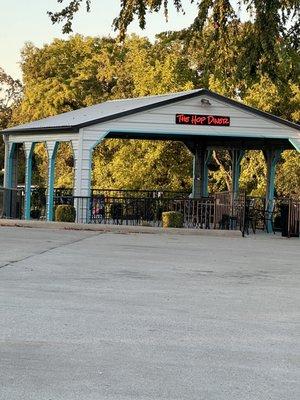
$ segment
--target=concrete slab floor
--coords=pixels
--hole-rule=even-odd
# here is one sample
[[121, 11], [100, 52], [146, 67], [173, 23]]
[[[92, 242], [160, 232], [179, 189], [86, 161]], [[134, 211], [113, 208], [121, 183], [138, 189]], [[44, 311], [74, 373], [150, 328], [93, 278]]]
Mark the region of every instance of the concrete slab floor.
[[0, 227], [0, 400], [148, 400], [152, 399], [177, 400], [266, 400], [295, 400], [300, 398], [300, 346], [299, 289], [300, 239], [289, 240], [271, 236], [253, 236], [249, 238], [132, 234], [119, 234], [83, 231], [70, 231]]

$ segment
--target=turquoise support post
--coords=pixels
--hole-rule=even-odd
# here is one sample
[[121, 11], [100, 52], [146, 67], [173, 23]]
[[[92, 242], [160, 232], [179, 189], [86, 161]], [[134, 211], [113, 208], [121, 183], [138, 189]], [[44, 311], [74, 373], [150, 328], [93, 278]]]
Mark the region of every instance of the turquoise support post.
[[212, 150], [208, 149], [205, 151], [204, 158], [203, 173], [202, 184], [202, 188], [201, 189], [203, 198], [204, 197], [208, 197], [208, 173], [209, 175], [208, 165], [211, 160], [212, 154]]
[[280, 158], [282, 151], [281, 149], [269, 149], [264, 151], [264, 156], [266, 161], [267, 167], [267, 180], [265, 204], [266, 218], [267, 221], [266, 226], [268, 233], [272, 232], [272, 220], [271, 222], [273, 207], [274, 209], [274, 196], [275, 184], [276, 166]]
[[202, 147], [198, 145], [196, 145], [193, 162], [193, 185], [192, 198], [208, 197], [208, 163], [210, 162], [212, 151], [207, 149], [206, 147]]
[[241, 161], [245, 153], [245, 151], [240, 149], [234, 149], [231, 151], [232, 169], [232, 192], [235, 198], [239, 191], [239, 182], [241, 170]]
[[5, 135], [3, 135], [3, 139], [5, 146], [4, 165], [4, 179], [3, 184], [4, 188], [9, 188], [9, 182], [8, 184], [9, 179], [9, 175], [11, 170], [10, 159], [11, 152], [10, 150], [12, 146], [13, 145], [9, 143], [9, 140], [7, 136]]
[[192, 194], [192, 198], [197, 198], [201, 197], [201, 180], [200, 182], [201, 176], [201, 164], [199, 151], [198, 147], [197, 147], [194, 154], [193, 161], [193, 183]]
[[25, 169], [25, 209], [24, 216], [25, 220], [30, 220], [31, 202], [31, 194], [32, 172], [32, 154], [33, 156], [34, 143], [29, 142], [25, 142], [24, 144], [25, 156], [26, 160]]
[[47, 142], [48, 158], [48, 180], [47, 207], [47, 221], [53, 221], [54, 196], [54, 192], [55, 172], [55, 163], [58, 144], [58, 142]]
[[[5, 170], [4, 179], [4, 187], [8, 189], [9, 189], [13, 188], [14, 184], [14, 165], [16, 150], [16, 144], [14, 143], [9, 143], [8, 139], [4, 134], [3, 139], [4, 137], [5, 149], [5, 160], [4, 166]], [[4, 206], [3, 212], [7, 217], [11, 217], [12, 216], [11, 211], [12, 213], [11, 206], [12, 208], [11, 199], [11, 194], [7, 193], [9, 194], [4, 198], [3, 206]]]
[[16, 143], [13, 143], [9, 146], [8, 144], [5, 148], [5, 152], [6, 151], [9, 153], [4, 157], [8, 157], [6, 158], [5, 175], [5, 179], [4, 186], [7, 188], [12, 188], [14, 183], [13, 182], [13, 177], [14, 173], [13, 168], [15, 155], [16, 147]]

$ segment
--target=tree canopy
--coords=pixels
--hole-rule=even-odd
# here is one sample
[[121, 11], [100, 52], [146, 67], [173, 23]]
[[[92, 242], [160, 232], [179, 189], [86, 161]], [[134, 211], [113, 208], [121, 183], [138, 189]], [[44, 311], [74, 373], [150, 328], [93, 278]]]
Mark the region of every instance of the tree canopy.
[[[13, 79], [10, 75], [6, 74], [4, 70], [0, 66], [0, 130], [5, 129], [9, 124], [12, 118], [13, 111], [15, 107], [19, 104], [21, 98], [22, 90], [22, 86], [20, 81]], [[4, 165], [4, 145], [2, 135], [0, 135], [0, 173]]]
[[[243, 4], [251, 17], [255, 26], [257, 44], [260, 44], [262, 50], [267, 55], [272, 52], [278, 39], [282, 36], [289, 37], [294, 46], [299, 46], [300, 21], [299, 23], [300, 7], [299, 0], [240, 0], [239, 7]], [[140, 28], [144, 29], [146, 25], [146, 18], [147, 12], [159, 12], [162, 8], [167, 20], [169, 5], [174, 6], [177, 11], [184, 13], [184, 9], [182, 0], [120, 0], [120, 12], [113, 22], [115, 29], [119, 31], [121, 39], [124, 39], [128, 27], [135, 17], [138, 19]], [[223, 36], [226, 31], [227, 26], [237, 17], [237, 11], [229, 0], [190, 0], [190, 4], [197, 2], [198, 8], [198, 12], [192, 26], [193, 30], [202, 32], [206, 24], [209, 20], [213, 20], [215, 30], [218, 36]], [[63, 23], [63, 32], [68, 33], [72, 32], [72, 24], [74, 16], [83, 4], [88, 12], [91, 10], [92, 0], [67, 0], [67, 4], [60, 10], [56, 12], [48, 12], [53, 23]], [[58, 3], [63, 3], [65, 0], [57, 0]]]
[[[287, 25], [274, 42], [273, 50], [269, 50], [258, 41], [259, 31], [256, 19], [243, 23], [235, 16], [228, 1], [227, 9], [231, 14], [223, 27], [218, 25], [210, 8], [205, 24], [198, 29], [195, 25], [178, 32], [161, 32], [153, 43], [135, 35], [125, 37], [122, 45], [118, 39], [93, 37], [73, 36], [65, 40], [58, 39], [39, 48], [30, 43], [26, 44], [22, 52], [22, 66], [24, 86], [24, 92], [21, 103], [13, 111], [9, 124], [17, 124], [117, 98], [126, 98], [186, 90], [198, 87], [204, 87], [290, 120], [299, 122], [300, 99], [299, 76], [300, 61], [299, 50]], [[185, 190], [191, 186], [191, 155], [181, 143], [108, 140], [95, 149], [93, 182], [95, 186], [135, 189], [140, 188], [158, 188]], [[242, 163], [241, 185], [248, 193], [263, 195], [265, 188], [265, 164], [262, 153], [252, 151], [247, 153]], [[277, 174], [277, 194], [294, 193], [300, 197], [300, 156], [294, 152], [284, 152]], [[210, 173], [210, 191], [229, 189], [231, 184], [231, 166], [229, 154], [225, 151], [216, 151], [213, 158], [217, 170]], [[72, 182], [72, 153], [67, 145], [60, 150], [61, 159], [57, 165], [57, 186], [70, 186]], [[47, 180], [46, 156], [41, 145], [37, 150], [40, 169], [40, 181]], [[276, 13], [268, 17], [277, 20], [273, 24], [279, 24]], [[130, 168], [123, 169], [119, 167], [126, 164], [130, 159]], [[291, 7], [296, 2], [285, 2]], [[157, 2], [158, 7], [162, 7], [162, 2]]]

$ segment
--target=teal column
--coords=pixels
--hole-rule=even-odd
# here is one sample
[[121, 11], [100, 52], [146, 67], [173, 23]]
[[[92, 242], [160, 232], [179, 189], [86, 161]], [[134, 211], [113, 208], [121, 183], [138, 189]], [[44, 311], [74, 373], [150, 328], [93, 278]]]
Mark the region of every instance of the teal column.
[[203, 198], [204, 197], [208, 197], [208, 173], [209, 175], [208, 165], [211, 160], [212, 156], [212, 150], [208, 149], [205, 152], [203, 160], [204, 161], [203, 168], [202, 187], [201, 189]]
[[9, 186], [9, 182], [8, 184], [9, 179], [9, 175], [11, 170], [9, 163], [10, 165], [10, 147], [11, 149], [12, 145], [10, 145], [8, 137], [5, 135], [3, 135], [3, 139], [5, 146], [4, 165], [4, 179], [3, 184], [4, 188], [8, 188]]
[[193, 160], [193, 183], [192, 194], [192, 198], [197, 198], [201, 197], [201, 159], [200, 161], [201, 151], [200, 153], [199, 148], [198, 145], [195, 149]]
[[267, 182], [266, 189], [265, 208], [267, 219], [267, 231], [268, 233], [272, 231], [271, 213], [272, 213], [274, 205], [274, 196], [275, 182], [276, 166], [280, 158], [282, 151], [281, 149], [270, 149], [264, 151], [264, 156], [266, 161], [267, 169]]
[[55, 172], [55, 163], [58, 144], [58, 142], [52, 141], [51, 142], [47, 142], [48, 158], [48, 177], [47, 198], [47, 221], [53, 221], [54, 196], [54, 192]]
[[31, 202], [31, 194], [32, 172], [32, 160], [34, 145], [34, 143], [30, 142], [25, 142], [24, 144], [25, 158], [25, 209], [24, 216], [25, 220], [30, 220]]
[[239, 191], [239, 182], [241, 170], [241, 161], [245, 153], [245, 151], [240, 149], [234, 149], [231, 151], [232, 169], [232, 190], [233, 196], [237, 196], [236, 195]]
[[208, 197], [208, 164], [211, 158], [212, 152], [205, 147], [203, 147], [196, 145], [193, 162], [193, 185], [192, 198]]
[[14, 173], [13, 168], [16, 150], [16, 143], [11, 143], [10, 145], [7, 141], [7, 143], [5, 143], [5, 172], [4, 183], [4, 187], [8, 188], [12, 188], [14, 184], [14, 178], [13, 180]]
[[[14, 165], [16, 150], [16, 143], [10, 143], [8, 138], [4, 135], [5, 150], [4, 169], [5, 169], [4, 176], [4, 188], [11, 189], [14, 184]], [[4, 211], [3, 209], [4, 214], [8, 218], [12, 216], [12, 210], [11, 193], [7, 192], [4, 196], [3, 203]]]

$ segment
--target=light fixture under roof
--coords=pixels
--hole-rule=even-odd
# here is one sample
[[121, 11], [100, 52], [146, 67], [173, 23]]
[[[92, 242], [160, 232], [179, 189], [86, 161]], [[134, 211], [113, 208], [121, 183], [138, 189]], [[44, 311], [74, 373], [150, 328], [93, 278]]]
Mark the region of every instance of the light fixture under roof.
[[201, 100], [201, 104], [204, 105], [210, 106], [211, 104], [210, 100], [205, 98], [202, 98]]

